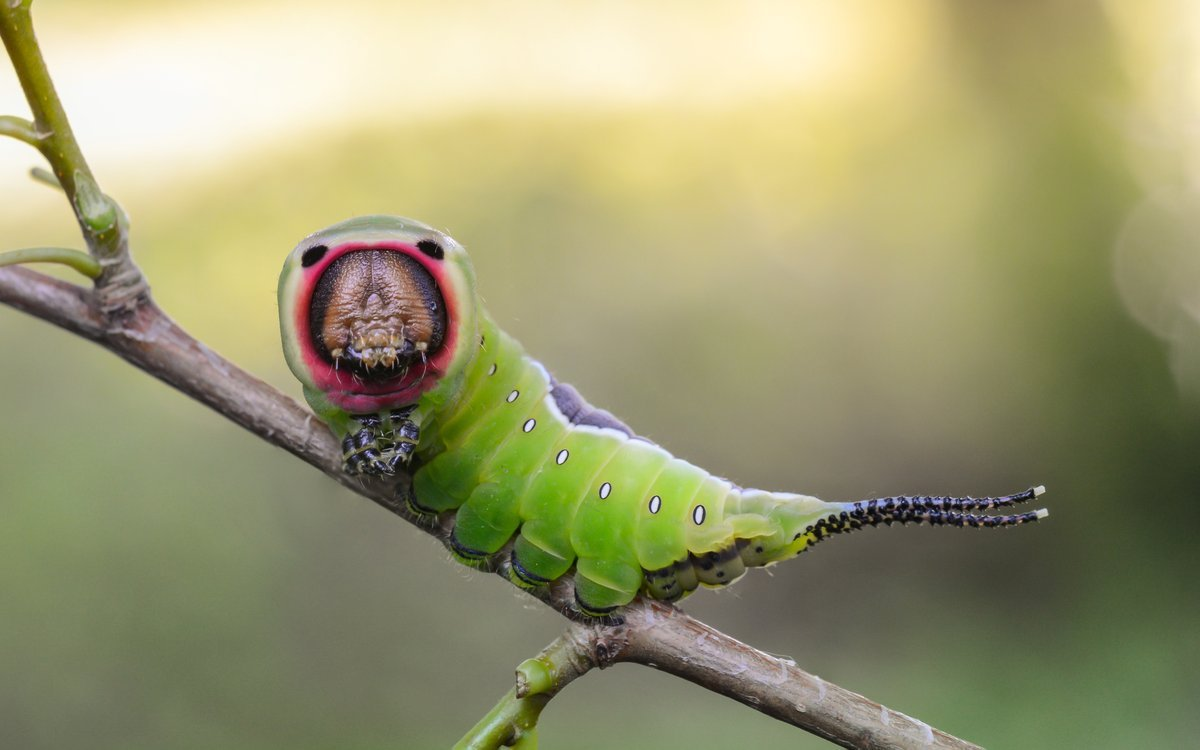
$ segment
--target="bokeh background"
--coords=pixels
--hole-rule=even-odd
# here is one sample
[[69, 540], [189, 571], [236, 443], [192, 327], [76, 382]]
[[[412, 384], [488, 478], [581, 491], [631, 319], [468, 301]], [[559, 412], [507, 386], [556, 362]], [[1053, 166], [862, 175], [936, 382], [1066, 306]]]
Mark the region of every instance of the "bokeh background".
[[[914, 528], [867, 532], [828, 543], [802, 560], [689, 599], [684, 608], [724, 631], [876, 700], [991, 748], [1185, 748], [1200, 732], [1200, 606], [1195, 532], [1200, 470], [1200, 8], [1186, 0], [997, 2], [828, 0], [401, 2], [104, 2], [37, 0], [35, 17], [58, 85], [102, 184], [132, 215], [136, 255], [161, 303], [186, 329], [257, 375], [298, 397], [279, 352], [274, 285], [281, 259], [304, 234], [356, 213], [397, 212], [446, 228], [470, 248], [492, 313], [558, 376], [676, 453], [740, 483], [849, 500], [900, 493], [996, 494], [1046, 483], [1050, 522], [1003, 533]], [[97, 348], [7, 308], [0, 315], [0, 747], [61, 748], [444, 748], [459, 738], [511, 683], [513, 667], [560, 631], [559, 618], [494, 577], [460, 568], [429, 538]], [[575, 683], [550, 706], [541, 731], [546, 748], [825, 747], [824, 742], [691, 685], [640, 667], [620, 666]], [[80, 243], [63, 199], [24, 175], [37, 156], [19, 142], [0, 143], [3, 247]], [[11, 73], [0, 75], [0, 110], [27, 113]]]

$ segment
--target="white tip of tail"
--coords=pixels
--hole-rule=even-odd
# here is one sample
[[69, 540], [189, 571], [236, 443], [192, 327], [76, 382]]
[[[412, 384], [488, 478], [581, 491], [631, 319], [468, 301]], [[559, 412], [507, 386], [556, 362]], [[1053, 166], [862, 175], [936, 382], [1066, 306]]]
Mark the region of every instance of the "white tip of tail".
[[1043, 508], [1035, 511], [1035, 515], [1038, 520], [1044, 519], [1048, 517], [1049, 513], [1048, 509]]
[[1042, 484], [1032, 489], [1035, 498], [1045, 493], [1046, 489]]

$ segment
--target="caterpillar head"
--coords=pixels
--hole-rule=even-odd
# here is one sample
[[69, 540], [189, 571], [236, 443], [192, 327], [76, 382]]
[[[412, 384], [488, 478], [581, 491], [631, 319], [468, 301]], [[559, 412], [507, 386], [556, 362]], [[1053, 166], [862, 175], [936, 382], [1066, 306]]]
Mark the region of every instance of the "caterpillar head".
[[279, 313], [284, 352], [290, 369], [305, 386], [325, 393], [330, 402], [349, 413], [368, 413], [416, 401], [423, 394], [456, 380], [470, 355], [477, 331], [474, 274], [465, 250], [450, 237], [414, 220], [385, 216], [367, 216], [347, 220], [305, 237], [286, 259], [279, 282]]

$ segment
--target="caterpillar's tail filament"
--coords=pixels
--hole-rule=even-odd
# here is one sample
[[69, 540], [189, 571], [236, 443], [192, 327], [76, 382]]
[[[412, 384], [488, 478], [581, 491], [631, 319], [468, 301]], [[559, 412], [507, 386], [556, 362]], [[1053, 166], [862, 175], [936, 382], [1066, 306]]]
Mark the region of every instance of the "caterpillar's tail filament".
[[875, 499], [843, 504], [844, 510], [820, 519], [804, 530], [810, 545], [831, 535], [873, 526], [914, 523], [926, 523], [933, 526], [949, 525], [963, 527], [986, 528], [1009, 527], [1038, 521], [1049, 516], [1049, 510], [1043, 509], [1007, 515], [991, 515], [963, 512], [968, 511], [982, 511], [1013, 506], [1033, 499], [1044, 493], [1045, 487], [1039, 486], [1018, 493], [997, 497], [980, 498], [966, 497], [900, 496]]
[[972, 510], [988, 510], [1016, 505], [1034, 499], [1045, 492], [1044, 486], [1038, 486], [1019, 493], [997, 497], [976, 498], [966, 497], [899, 496], [868, 500], [848, 504], [852, 509], [874, 515], [889, 515], [910, 510], [953, 512]]

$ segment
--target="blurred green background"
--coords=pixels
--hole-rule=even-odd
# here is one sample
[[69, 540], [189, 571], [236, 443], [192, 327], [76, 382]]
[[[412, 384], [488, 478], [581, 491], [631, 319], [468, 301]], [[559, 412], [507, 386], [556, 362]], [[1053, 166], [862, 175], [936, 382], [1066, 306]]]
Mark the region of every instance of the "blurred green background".
[[[1200, 605], [1195, 530], [1200, 448], [1200, 9], [1187, 2], [633, 2], [252, 2], [36, 2], [37, 23], [60, 87], [102, 184], [132, 215], [136, 255], [165, 310], [214, 349], [297, 397], [279, 352], [273, 288], [281, 259], [304, 234], [356, 213], [397, 212], [446, 228], [471, 250], [492, 313], [559, 377], [677, 454], [742, 484], [850, 500], [899, 493], [995, 494], [1046, 483], [1050, 522], [1001, 534], [914, 527], [856, 534], [720, 592], [699, 592], [683, 608], [724, 631], [871, 698], [990, 748], [1187, 747], [1200, 731]], [[0, 315], [0, 746], [7, 748], [447, 748], [511, 685], [513, 667], [560, 631], [561, 620], [498, 579], [457, 566], [431, 539], [93, 346], [7, 308]], [[825, 743], [678, 679], [623, 665], [575, 683], [550, 706], [541, 731], [545, 748], [826, 747]], [[22, 177], [36, 156], [18, 143], [0, 143], [3, 247], [80, 243], [62, 198]], [[0, 86], [4, 113], [27, 112], [8, 73]]]

